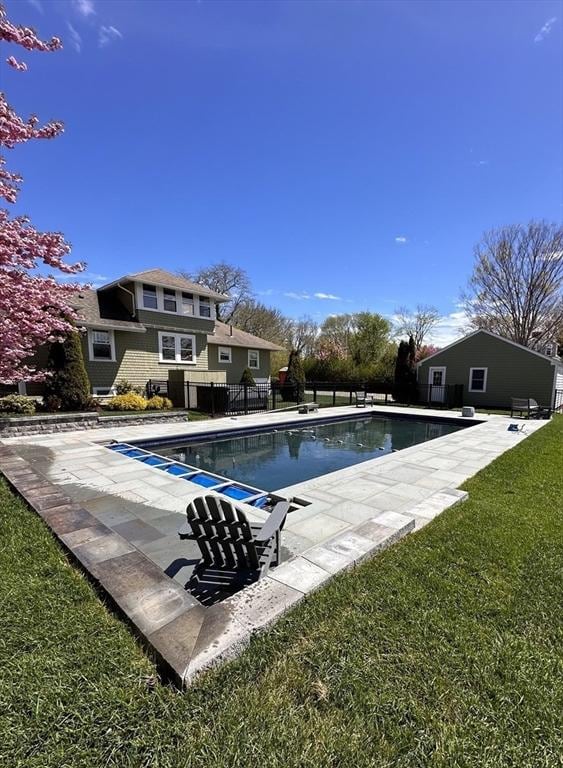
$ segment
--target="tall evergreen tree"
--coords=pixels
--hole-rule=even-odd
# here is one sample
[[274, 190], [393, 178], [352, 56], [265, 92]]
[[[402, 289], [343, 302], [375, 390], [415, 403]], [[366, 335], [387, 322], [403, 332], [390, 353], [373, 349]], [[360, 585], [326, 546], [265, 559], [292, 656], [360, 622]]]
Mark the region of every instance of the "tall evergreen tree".
[[416, 374], [415, 363], [416, 349], [412, 335], [408, 342], [401, 341], [398, 348], [397, 357], [395, 366], [394, 387], [393, 398], [399, 402], [410, 401], [414, 398], [416, 391]]
[[66, 411], [81, 410], [88, 408], [91, 402], [90, 385], [84, 362], [81, 341], [78, 332], [74, 331], [67, 336], [63, 342], [55, 342], [51, 344], [48, 363], [48, 369], [51, 373], [45, 384], [45, 402], [52, 408]]
[[300, 354], [296, 350], [292, 350], [289, 357], [288, 366], [284, 388], [284, 399], [290, 401], [300, 402], [304, 399], [305, 385], [305, 375]]

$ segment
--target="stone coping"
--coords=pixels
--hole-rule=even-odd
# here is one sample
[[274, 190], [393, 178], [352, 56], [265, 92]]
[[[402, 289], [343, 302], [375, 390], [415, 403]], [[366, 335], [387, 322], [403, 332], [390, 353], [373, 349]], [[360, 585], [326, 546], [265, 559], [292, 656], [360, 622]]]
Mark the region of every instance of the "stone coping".
[[[100, 522], [91, 514], [34, 471], [31, 465], [11, 448], [0, 445], [0, 471], [15, 489], [39, 515], [58, 539], [131, 624], [156, 657], [162, 670], [179, 688], [187, 685], [198, 673], [221, 660], [233, 657], [248, 643], [253, 634], [266, 628], [290, 608], [337, 573], [390, 546], [414, 528], [414, 519], [382, 520], [380, 515], [358, 527], [357, 532], [340, 534], [271, 571], [265, 578], [218, 604], [208, 607], [203, 606], [125, 539]], [[447, 507], [463, 498], [463, 493], [442, 499]]]
[[[185, 487], [150, 486], [150, 482], [163, 482], [157, 471], [140, 465], [133, 481], [118, 477], [123, 459], [103, 447], [108, 438], [129, 441], [154, 437], [154, 432], [145, 426], [113, 428], [102, 442], [87, 433], [14, 438], [0, 443], [0, 470], [41, 517], [78, 562], [120, 610], [158, 660], [162, 670], [180, 687], [189, 684], [200, 671], [237, 653], [253, 636], [279, 618], [284, 612], [337, 573], [373, 555], [468, 496], [455, 486], [547, 422], [527, 423], [525, 433], [507, 433], [509, 418], [496, 416], [483, 419], [479, 424], [407, 449], [328, 474], [285, 490], [288, 494], [303, 495], [313, 504], [290, 515], [281, 537], [293, 545], [292, 558], [271, 571], [262, 581], [209, 608], [201, 605], [151, 558], [87, 507], [89, 495], [72, 494], [73, 483], [64, 488], [68, 472], [85, 479], [81, 491], [88, 488], [103, 500], [106, 487], [109, 500], [131, 498], [131, 484], [141, 493], [147, 483], [147, 502], [158, 507], [169, 492], [177, 493], [177, 508], [186, 508]], [[287, 421], [288, 414], [269, 414], [217, 420], [206, 425], [207, 433]], [[202, 423], [160, 425], [159, 433], [168, 436], [201, 433]], [[461, 418], [458, 413], [409, 409], [409, 416]], [[44, 448], [55, 456], [53, 472], [45, 470], [45, 459], [35, 459], [33, 452]], [[325, 409], [326, 415], [365, 414], [352, 407]], [[404, 415], [404, 409], [388, 407], [368, 410], [379, 415]], [[300, 423], [311, 418], [292, 414]]]

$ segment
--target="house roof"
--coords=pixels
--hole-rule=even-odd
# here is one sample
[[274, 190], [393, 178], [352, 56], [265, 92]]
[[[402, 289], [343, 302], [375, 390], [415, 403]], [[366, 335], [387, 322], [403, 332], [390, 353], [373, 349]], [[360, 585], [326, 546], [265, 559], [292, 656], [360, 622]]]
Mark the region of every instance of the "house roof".
[[457, 345], [478, 334], [485, 334], [501, 341], [521, 349], [529, 353], [549, 361], [553, 365], [561, 365], [562, 361], [560, 357], [546, 355], [530, 348], [494, 333], [485, 329], [478, 329], [444, 347], [431, 355], [418, 362], [416, 367], [419, 367], [435, 357], [441, 354], [447, 350]]
[[141, 281], [154, 284], [173, 289], [177, 289], [213, 298], [217, 302], [225, 302], [229, 300], [229, 297], [214, 291], [204, 286], [191, 281], [162, 269], [157, 268], [125, 275], [98, 289], [102, 291], [115, 286], [119, 283], [131, 281]]
[[207, 335], [208, 343], [223, 346], [235, 346], [261, 350], [280, 351], [285, 349], [278, 345], [216, 320], [215, 325], [215, 333]]
[[80, 318], [86, 326], [104, 327], [142, 332], [146, 330], [137, 320], [133, 319], [124, 306], [118, 301], [112, 300], [114, 295], [90, 289], [83, 289], [73, 297], [70, 303], [77, 311]]
[[[71, 302], [72, 306], [77, 310], [84, 325], [90, 327], [141, 332], [145, 332], [146, 328], [142, 323], [132, 318], [120, 301], [115, 300], [113, 292], [84, 289], [74, 296]], [[221, 322], [215, 320], [215, 333], [207, 335], [208, 343], [225, 346], [235, 346], [261, 350], [278, 351], [284, 349], [278, 345]]]

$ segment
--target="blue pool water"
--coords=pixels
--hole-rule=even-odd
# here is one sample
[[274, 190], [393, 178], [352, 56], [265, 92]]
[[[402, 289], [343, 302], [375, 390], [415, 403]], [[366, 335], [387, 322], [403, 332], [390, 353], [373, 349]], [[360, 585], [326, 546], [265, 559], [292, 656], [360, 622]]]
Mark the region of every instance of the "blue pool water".
[[367, 416], [350, 420], [313, 425], [301, 422], [296, 426], [233, 437], [214, 438], [204, 437], [200, 442], [188, 441], [164, 445], [151, 441], [149, 449], [172, 460], [185, 463], [203, 471], [217, 474], [235, 481], [268, 491], [272, 491], [374, 458], [457, 431], [467, 425], [417, 420]]

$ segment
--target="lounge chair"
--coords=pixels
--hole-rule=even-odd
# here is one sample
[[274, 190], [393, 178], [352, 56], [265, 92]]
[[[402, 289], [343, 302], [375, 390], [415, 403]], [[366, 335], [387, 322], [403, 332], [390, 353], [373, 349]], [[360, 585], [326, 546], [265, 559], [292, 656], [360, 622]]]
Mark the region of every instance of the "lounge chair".
[[202, 559], [195, 568], [187, 588], [204, 603], [209, 594], [220, 591], [229, 592], [238, 589], [263, 577], [271, 565], [278, 565], [280, 561], [281, 534], [289, 509], [289, 502], [278, 502], [264, 523], [249, 523], [244, 512], [230, 501], [217, 495], [211, 494], [195, 498], [186, 508], [187, 522], [178, 533], [181, 539], [194, 538], [201, 552]]
[[533, 417], [537, 418], [549, 416], [551, 415], [551, 408], [540, 406], [534, 398], [511, 398], [511, 419], [514, 413], [525, 414], [527, 419]]
[[355, 393], [356, 407], [363, 407], [365, 408], [368, 404], [372, 406], [375, 404], [375, 400], [374, 396], [363, 391], [356, 391]]

